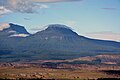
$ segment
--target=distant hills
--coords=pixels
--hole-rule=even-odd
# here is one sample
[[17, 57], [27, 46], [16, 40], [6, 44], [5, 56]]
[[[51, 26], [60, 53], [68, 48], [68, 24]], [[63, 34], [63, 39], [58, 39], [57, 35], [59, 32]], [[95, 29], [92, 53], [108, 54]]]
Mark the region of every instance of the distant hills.
[[92, 63], [93, 62], [94, 63], [98, 63], [107, 64], [114, 65], [118, 64], [119, 66], [120, 62], [120, 55], [111, 55], [103, 54], [105, 55], [101, 54], [103, 55], [90, 56], [82, 57], [71, 60], [70, 62], [77, 61], [88, 61]]
[[100, 40], [92, 39], [79, 35], [68, 27], [64, 25], [56, 24], [48, 25], [48, 27], [44, 30], [41, 31], [34, 34], [30, 34], [24, 27], [24, 26], [17, 25], [12, 23], [9, 23], [9, 27], [5, 27], [5, 28], [0, 30], [0, 61], [22, 61], [41, 60], [58, 60], [71, 59], [80, 57], [85, 56], [94, 56], [100, 54], [120, 54], [120, 44], [119, 42]]

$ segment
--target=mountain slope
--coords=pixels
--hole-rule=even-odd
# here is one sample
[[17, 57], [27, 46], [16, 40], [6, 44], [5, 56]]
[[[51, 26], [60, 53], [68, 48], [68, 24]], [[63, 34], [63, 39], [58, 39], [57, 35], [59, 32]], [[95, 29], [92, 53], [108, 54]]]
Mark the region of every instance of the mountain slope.
[[23, 40], [24, 45], [21, 46], [25, 46], [24, 49], [25, 53], [28, 53], [32, 55], [33, 58], [33, 55], [35, 59], [39, 58], [40, 59], [63, 59], [76, 58], [82, 56], [90, 55], [105, 54], [119, 54], [120, 50], [120, 43], [111, 41], [96, 40], [87, 38], [83, 36], [79, 36], [76, 32], [73, 31], [68, 27], [64, 25], [54, 24], [53, 25], [49, 25], [45, 30], [38, 32], [35, 34], [34, 34]]
[[1, 24], [0, 27], [0, 55], [2, 55], [6, 54], [4, 55], [14, 53], [15, 50], [18, 49], [19, 43], [22, 39], [23, 41], [23, 38], [30, 35], [30, 33], [28, 33], [26, 29], [22, 26], [10, 23], [3, 23], [5, 24]]
[[[79, 52], [82, 50], [84, 52], [86, 52], [88, 50], [94, 51], [95, 49], [98, 50], [96, 49], [101, 50], [105, 50], [112, 51], [108, 49], [113, 49], [118, 50], [115, 48], [119, 47], [118, 48], [120, 47], [120, 43], [109, 41], [95, 40], [87, 38], [83, 36], [79, 36], [77, 33], [72, 31], [71, 29], [65, 27], [68, 27], [64, 25], [60, 25], [56, 24], [54, 25], [52, 25], [48, 26], [48, 28], [42, 31], [37, 33], [32, 36], [29, 37], [29, 40], [31, 40], [30, 42], [33, 44], [35, 44], [36, 41], [37, 44], [35, 46], [38, 44], [39, 46], [49, 48], [49, 49], [62, 50], [68, 51]], [[32, 43], [33, 42], [35, 43]], [[43, 43], [43, 46], [42, 45]]]
[[[26, 29], [22, 26], [10, 23], [3, 23], [5, 24], [1, 24], [0, 27], [0, 36], [1, 38], [3, 34], [3, 37], [7, 36], [8, 37], [14, 37], [16, 34], [16, 37], [21, 37], [25, 37], [30, 35], [30, 33], [28, 33]], [[20, 34], [26, 35], [27, 36], [23, 36]], [[18, 35], [19, 36], [17, 36], [17, 35]], [[21, 35], [21, 36], [20, 36], [20, 35]]]
[[[4, 38], [1, 39], [5, 40], [6, 39], [10, 41], [5, 41], [10, 43], [1, 43], [4, 45], [8, 45], [4, 47], [4, 48], [8, 47], [6, 48], [11, 51], [12, 54], [8, 54], [8, 59], [18, 60], [28, 60], [45, 59], [66, 59], [77, 58], [83, 56], [91, 56], [101, 54], [119, 54], [120, 52], [120, 43], [118, 42], [111, 41], [107, 41], [91, 39], [79, 35], [68, 27], [64, 25], [56, 24], [50, 24], [52, 25], [48, 25], [48, 27], [44, 30], [36, 33], [27, 37], [21, 37], [23, 38], [17, 37], [9, 37], [10, 39], [7, 39], [8, 37]], [[17, 45], [12, 45], [14, 43]], [[3, 59], [2, 55], [1, 58], [2, 59]], [[5, 57], [4, 54], [3, 56]], [[16, 26], [18, 26], [17, 24]], [[16, 31], [18, 31], [17, 29]], [[11, 58], [12, 56], [12, 59]]]

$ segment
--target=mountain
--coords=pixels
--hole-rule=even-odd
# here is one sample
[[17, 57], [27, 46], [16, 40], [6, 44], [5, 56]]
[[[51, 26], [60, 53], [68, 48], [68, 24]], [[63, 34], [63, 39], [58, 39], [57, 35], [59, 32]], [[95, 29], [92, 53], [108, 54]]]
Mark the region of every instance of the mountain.
[[[1, 29], [0, 27], [0, 33], [3, 34], [6, 34], [10, 37], [25, 37], [30, 35], [30, 33], [28, 33], [26, 29], [25, 30], [24, 26], [22, 26], [10, 23], [4, 23], [0, 25]], [[2, 36], [3, 35], [1, 35], [1, 36]], [[5, 36], [6, 35], [4, 35], [4, 36]]]
[[0, 25], [0, 55], [9, 54], [14, 52], [16, 50], [12, 50], [18, 48], [18, 45], [21, 40], [24, 40], [22, 38], [26, 37], [30, 35], [30, 33], [28, 33], [26, 29], [25, 30], [24, 26], [22, 26], [10, 23], [4, 23]]
[[[2, 38], [3, 41], [4, 41], [4, 42], [2, 42], [2, 45], [0, 46], [1, 52], [2, 53], [1, 59], [0, 57], [1, 61], [7, 61], [5, 60], [6, 59], [10, 61], [21, 61], [21, 60], [28, 60], [29, 62], [30, 60], [38, 60], [39, 59], [43, 60], [44, 59], [57, 59], [57, 60], [60, 59], [60, 60], [63, 60], [63, 59], [73, 59], [74, 58], [82, 57], [82, 56], [94, 56], [99, 54], [119, 54], [120, 53], [120, 43], [119, 42], [114, 42], [114, 41], [96, 40], [96, 39], [91, 39], [83, 36], [78, 35], [76, 32], [73, 31], [72, 29], [69, 28], [70, 28], [64, 25], [60, 25], [60, 24], [51, 24], [51, 25], [48, 25], [46, 29], [43, 30], [36, 33], [26, 37], [6, 37], [6, 38]], [[19, 28], [16, 29], [14, 29], [16, 31], [18, 32], [18, 35], [20, 33], [20, 34], [23, 33], [23, 34], [29, 34], [29, 33], [27, 33], [27, 31], [24, 28], [18, 25], [14, 25], [13, 23], [12, 26], [15, 26], [15, 28], [19, 26]], [[13, 30], [13, 28], [10, 28], [10, 29], [5, 29], [3, 31], [7, 31], [12, 29]], [[3, 54], [8, 53], [6, 55]], [[6, 39], [8, 40], [5, 42]], [[13, 42], [15, 45], [13, 45]], [[3, 58], [6, 57], [5, 59]], [[10, 55], [9, 53], [11, 53]], [[7, 57], [6, 56], [7, 55]]]

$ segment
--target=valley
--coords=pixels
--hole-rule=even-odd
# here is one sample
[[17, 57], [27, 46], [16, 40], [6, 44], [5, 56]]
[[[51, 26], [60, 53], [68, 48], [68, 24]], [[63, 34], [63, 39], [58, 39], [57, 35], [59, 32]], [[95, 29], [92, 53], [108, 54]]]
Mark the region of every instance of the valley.
[[61, 66], [58, 66], [58, 68], [54, 68], [40, 67], [33, 65], [35, 66], [30, 65], [32, 66], [21, 66], [23, 65], [14, 67], [13, 66], [9, 67], [0, 67], [0, 78], [3, 79], [17, 79], [21, 78], [26, 79], [33, 79], [31, 78], [36, 79], [91, 79], [106, 78], [120, 78], [120, 74], [111, 74], [104, 71], [109, 71], [111, 70], [115, 72], [115, 71], [119, 71], [118, 68], [119, 70], [120, 66], [115, 67], [114, 70], [112, 67], [114, 66], [110, 67], [106, 66], [101, 66], [101, 68], [97, 67], [98, 66], [84, 65], [76, 65], [78, 66], [72, 65], [67, 65], [69, 64], [65, 65], [65, 64]]
[[[100, 63], [91, 62], [90, 59], [88, 58], [90, 62], [86, 62], [89, 61], [84, 59], [86, 59], [86, 57], [81, 57], [83, 58], [68, 60], [41, 60], [26, 62], [8, 62], [1, 62], [0, 65], [0, 79], [53, 79], [58, 80], [56, 79], [61, 80], [68, 79], [84, 79], [88, 80], [89, 79], [96, 79], [94, 80], [105, 78], [120, 78], [120, 65], [118, 64], [108, 64], [101, 62], [103, 63], [98, 62]], [[111, 56], [116, 56], [114, 55], [107, 55], [107, 58], [110, 56], [109, 58], [110, 60], [110, 57], [112, 62], [112, 60]], [[102, 60], [106, 55], [97, 55], [100, 56], [102, 57]]]

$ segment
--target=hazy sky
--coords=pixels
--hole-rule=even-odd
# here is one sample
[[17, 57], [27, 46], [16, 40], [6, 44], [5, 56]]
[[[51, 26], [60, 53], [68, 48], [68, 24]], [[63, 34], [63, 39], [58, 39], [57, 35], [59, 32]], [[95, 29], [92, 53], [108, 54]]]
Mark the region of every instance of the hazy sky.
[[18, 24], [23, 25], [31, 32], [38, 31], [45, 25], [56, 23], [59, 24], [63, 24], [68, 25], [76, 31], [77, 31], [78, 34], [82, 34], [94, 32], [110, 31], [116, 33], [120, 33], [120, 0], [30, 0], [0, 0], [0, 23], [5, 22], [10, 22]]

